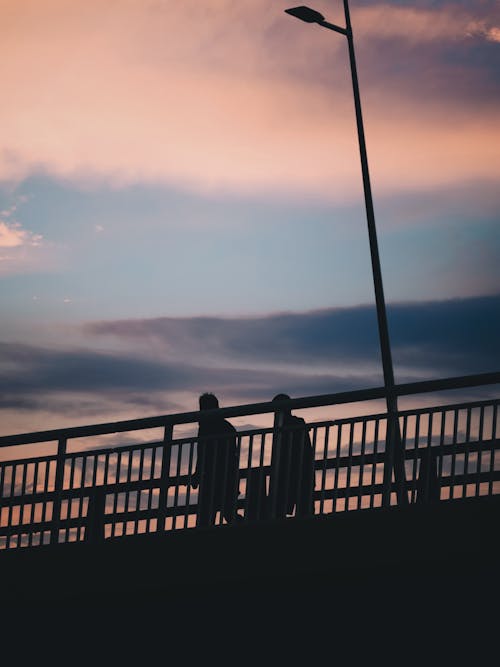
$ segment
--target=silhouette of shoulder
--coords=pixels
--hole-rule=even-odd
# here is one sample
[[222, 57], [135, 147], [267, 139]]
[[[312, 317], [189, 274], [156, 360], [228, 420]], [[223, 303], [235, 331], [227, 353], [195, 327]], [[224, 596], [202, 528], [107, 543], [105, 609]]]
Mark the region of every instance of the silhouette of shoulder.
[[200, 434], [221, 435], [235, 435], [236, 431], [235, 427], [229, 422], [222, 418], [208, 418], [200, 420], [199, 430]]

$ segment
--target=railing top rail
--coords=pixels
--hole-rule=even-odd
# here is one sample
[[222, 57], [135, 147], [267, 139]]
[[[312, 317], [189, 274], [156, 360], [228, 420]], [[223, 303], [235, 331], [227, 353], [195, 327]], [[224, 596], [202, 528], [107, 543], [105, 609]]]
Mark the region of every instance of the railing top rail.
[[[271, 401], [202, 411], [196, 411], [92, 425], [19, 434], [0, 437], [0, 447], [29, 444], [139, 430], [177, 424], [195, 423], [200, 420], [200, 416], [204, 418], [216, 415], [225, 418], [271, 413], [284, 409], [299, 409], [368, 401], [386, 398], [386, 390], [383, 386], [374, 388], [304, 397], [276, 402]], [[500, 372], [495, 372], [395, 385], [394, 392], [398, 397], [439, 391], [473, 387], [490, 384], [500, 384]]]
[[[500, 398], [498, 399], [488, 399], [438, 405], [434, 406], [428, 406], [420, 408], [412, 408], [398, 411], [399, 417], [405, 417], [452, 411], [464, 409], [471, 409], [499, 405], [500, 403]], [[349, 419], [364, 419], [364, 417], [360, 417], [358, 418], [346, 418]], [[371, 415], [368, 417], [375, 417], [379, 415]]]

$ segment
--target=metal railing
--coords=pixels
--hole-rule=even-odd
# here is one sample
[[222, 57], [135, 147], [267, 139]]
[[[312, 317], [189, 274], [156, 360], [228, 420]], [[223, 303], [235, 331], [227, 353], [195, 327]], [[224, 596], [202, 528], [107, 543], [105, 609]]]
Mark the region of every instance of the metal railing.
[[[52, 443], [57, 453], [28, 456], [0, 462], [0, 550], [84, 541], [96, 542], [130, 535], [188, 529], [200, 526], [200, 507], [208, 502], [211, 526], [237, 522], [271, 521], [279, 518], [329, 514], [395, 505], [404, 497], [408, 503], [422, 503], [500, 494], [500, 437], [499, 398], [399, 411], [398, 415], [404, 472], [402, 481], [391, 469], [387, 475], [387, 413], [313, 422], [290, 428], [275, 418], [274, 427], [237, 431], [234, 436], [238, 473], [234, 478], [227, 475], [227, 457], [224, 474], [203, 498], [203, 481], [194, 478], [199, 447], [214, 445], [214, 436], [173, 438], [173, 425], [195, 423], [207, 415], [226, 417], [268, 413], [280, 415], [287, 410], [379, 399], [385, 395], [383, 388], [249, 405], [198, 412], [5, 437], [0, 438], [0, 448]], [[73, 451], [67, 445], [78, 438], [140, 431], [161, 427], [162, 437], [151, 442]], [[500, 382], [500, 372], [481, 375], [397, 386], [399, 396]], [[230, 482], [235, 487], [221, 500], [218, 488]], [[230, 440], [227, 435], [215, 438], [223, 449]]]

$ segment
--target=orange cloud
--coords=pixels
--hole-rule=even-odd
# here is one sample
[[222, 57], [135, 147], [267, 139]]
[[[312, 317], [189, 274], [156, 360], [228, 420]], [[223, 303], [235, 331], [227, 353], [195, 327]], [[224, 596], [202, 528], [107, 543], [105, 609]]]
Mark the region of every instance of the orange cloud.
[[42, 239], [41, 235], [35, 234], [23, 229], [19, 223], [7, 223], [0, 220], [0, 247], [7, 247], [11, 248], [26, 245], [39, 245]]
[[[107, 3], [85, 0], [10, 0], [0, 8], [0, 36], [6, 56], [0, 66], [5, 98], [0, 111], [0, 179], [19, 179], [39, 168], [57, 176], [77, 180], [95, 179], [119, 186], [135, 183], [165, 183], [198, 191], [293, 192], [341, 200], [360, 193], [360, 169], [345, 46], [341, 37], [286, 19], [280, 6], [272, 10], [264, 0], [236, 3], [220, 0], [203, 3], [187, 0], [181, 3], [117, 0]], [[369, 87], [364, 99], [368, 147], [378, 192], [479, 180], [496, 180], [500, 174], [500, 155], [494, 149], [500, 126], [496, 109], [470, 102], [459, 110], [445, 99], [424, 100], [383, 81], [384, 97]], [[383, 6], [360, 9], [354, 17], [361, 36], [403, 37], [421, 41], [463, 38], [475, 29], [491, 40], [496, 28], [482, 23], [474, 26], [470, 16]], [[316, 72], [333, 54], [339, 60], [329, 84], [313, 79]]]

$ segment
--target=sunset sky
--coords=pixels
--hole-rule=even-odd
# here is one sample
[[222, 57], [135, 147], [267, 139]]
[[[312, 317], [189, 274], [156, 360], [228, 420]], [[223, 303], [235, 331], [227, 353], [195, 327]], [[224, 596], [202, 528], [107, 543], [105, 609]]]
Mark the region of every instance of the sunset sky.
[[[346, 39], [342, 35], [291, 18], [283, 10], [301, 3], [267, 0], [0, 0], [1, 85], [0, 126], [0, 435], [194, 410], [201, 391], [215, 391], [223, 406], [269, 400], [281, 390], [295, 397], [382, 385], [367, 230]], [[351, 9], [382, 268], [397, 382], [500, 370], [500, 6], [497, 0], [442, 0], [398, 1], [352, 0]], [[332, 23], [343, 24], [341, 0], [310, 0]]]

